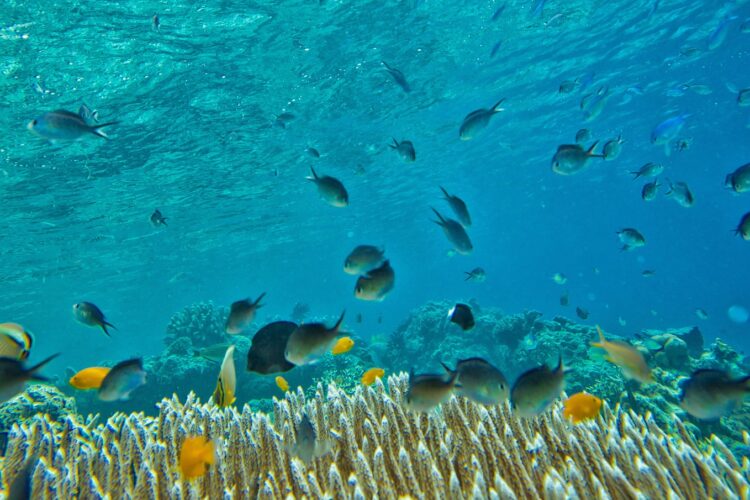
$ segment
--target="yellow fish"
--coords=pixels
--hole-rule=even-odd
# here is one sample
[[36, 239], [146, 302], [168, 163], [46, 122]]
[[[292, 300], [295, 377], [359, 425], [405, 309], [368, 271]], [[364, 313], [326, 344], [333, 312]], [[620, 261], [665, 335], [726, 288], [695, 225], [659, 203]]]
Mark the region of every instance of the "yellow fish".
[[623, 375], [627, 378], [636, 380], [642, 383], [648, 383], [653, 381], [651, 370], [642, 354], [638, 350], [628, 343], [621, 341], [607, 341], [600, 327], [596, 326], [600, 341], [591, 343], [592, 346], [604, 349], [607, 353], [606, 359], [621, 368]]
[[580, 392], [571, 396], [564, 402], [563, 415], [566, 419], [569, 419], [576, 424], [582, 421], [596, 418], [599, 414], [602, 406], [602, 400], [590, 394], [584, 392]]
[[227, 407], [234, 403], [236, 399], [235, 393], [236, 389], [236, 374], [233, 354], [236, 346], [230, 345], [226, 352], [221, 367], [216, 388], [213, 394], [213, 403], [220, 407]]
[[70, 378], [69, 383], [72, 387], [80, 390], [99, 389], [101, 386], [103, 380], [110, 371], [110, 368], [106, 367], [89, 367], [78, 372]]
[[332, 355], [338, 355], [343, 354], [351, 350], [354, 345], [354, 341], [350, 337], [346, 336], [347, 337], [343, 337], [336, 342], [332, 349]]
[[0, 323], [0, 357], [6, 357], [23, 361], [27, 359], [33, 342], [33, 336], [20, 325], [15, 323]]
[[208, 466], [215, 462], [215, 455], [213, 442], [205, 437], [199, 436], [186, 438], [181, 448], [180, 453], [179, 464], [182, 475], [188, 479], [193, 479], [201, 476], [205, 474]]
[[371, 368], [364, 373], [361, 380], [362, 384], [369, 386], [373, 384], [377, 378], [382, 378], [386, 372], [380, 368]]
[[275, 379], [276, 384], [279, 388], [281, 390], [285, 392], [289, 390], [289, 384], [285, 378], [281, 376], [276, 376]]

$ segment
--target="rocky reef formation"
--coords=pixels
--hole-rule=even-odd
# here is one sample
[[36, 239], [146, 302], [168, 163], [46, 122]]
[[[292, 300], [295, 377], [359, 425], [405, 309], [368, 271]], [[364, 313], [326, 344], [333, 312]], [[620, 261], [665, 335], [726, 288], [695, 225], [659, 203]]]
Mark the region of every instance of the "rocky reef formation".
[[[325, 392], [321, 384], [311, 399], [300, 390], [274, 402], [273, 423], [267, 414], [201, 405], [192, 394], [183, 405], [175, 398], [162, 400], [158, 417], [118, 414], [101, 426], [83, 425], [68, 417], [59, 429], [40, 416], [12, 431], [6, 456], [1, 463], [5, 489], [25, 466], [31, 464], [32, 498], [264, 498], [396, 498], [404, 495], [433, 498], [736, 498], [748, 492], [748, 469], [742, 468], [720, 439], [714, 437], [710, 451], [699, 450], [678, 419], [674, 420], [680, 436], [668, 437], [651, 418], [606, 406], [600, 419], [575, 427], [562, 418], [560, 404], [538, 418], [518, 419], [505, 404], [488, 408], [454, 397], [437, 412], [418, 414], [405, 411], [402, 404], [408, 381], [405, 373], [369, 388], [360, 386], [349, 396], [332, 383]], [[179, 448], [190, 435], [203, 435], [216, 442], [216, 463], [204, 476], [189, 482], [179, 476]], [[295, 427], [304, 412], [317, 430], [316, 442], [331, 441], [335, 449], [306, 464], [288, 452], [295, 444]]]
[[14, 424], [19, 424], [37, 415], [45, 415], [50, 422], [60, 422], [67, 417], [76, 418], [77, 412], [75, 399], [64, 394], [53, 385], [43, 384], [32, 384], [27, 387], [25, 391], [6, 402], [0, 405], [0, 449], [5, 449], [6, 439], [8, 433]]

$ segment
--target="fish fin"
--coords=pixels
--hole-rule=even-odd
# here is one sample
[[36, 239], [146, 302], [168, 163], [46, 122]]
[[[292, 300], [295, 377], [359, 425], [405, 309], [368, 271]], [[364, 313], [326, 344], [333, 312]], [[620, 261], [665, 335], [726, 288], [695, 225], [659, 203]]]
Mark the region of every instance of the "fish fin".
[[319, 179], [319, 177], [313, 167], [310, 167], [311, 173], [312, 173], [312, 177], [307, 177], [308, 180], [315, 181]]
[[263, 306], [263, 304], [260, 304], [261, 299], [263, 299], [266, 294], [266, 292], [264, 292], [254, 301], [253, 305], [254, 307], [259, 308]]
[[106, 139], [110, 139], [109, 138], [101, 129], [100, 131], [101, 128], [121, 123], [118, 121], [111, 121], [113, 122], [109, 122], [102, 124], [98, 124], [90, 127], [90, 129], [93, 134]]
[[604, 336], [603, 332], [599, 326], [600, 325], [596, 325], [596, 327], [599, 337], [599, 346], [603, 346], [605, 344], [606, 340], [605, 336]]
[[505, 98], [503, 98], [498, 101], [495, 104], [491, 109], [492, 113], [497, 113], [505, 110], [503, 109], [505, 108], [499, 108], [499, 107], [505, 100]]
[[470, 272], [464, 272], [467, 276], [466, 275], [465, 281], [471, 280], [473, 278], [473, 274]]
[[441, 361], [440, 363], [447, 373], [451, 374], [451, 375], [455, 373], [455, 370], [452, 369], [446, 365], [446, 364]]
[[338, 320], [334, 326], [332, 330], [336, 332], [339, 332], [340, 329], [345, 315], [345, 309], [341, 314]]
[[100, 325], [102, 329], [107, 336], [111, 336], [107, 327], [109, 327], [113, 328], [117, 330], [117, 329], [114, 325], [110, 323], [105, 320], [103, 320], [101, 325]]
[[450, 199], [450, 196], [448, 192], [441, 186], [439, 186], [444, 195], [446, 200]]
[[435, 209], [431, 207], [432, 211], [435, 213], [439, 220], [440, 221], [432, 221], [439, 225], [442, 226], [445, 224], [445, 220], [443, 216]]
[[30, 376], [31, 379], [42, 381], [50, 380], [48, 378], [37, 374], [35, 372], [42, 368], [42, 367], [56, 358], [61, 354], [57, 353], [51, 356], [50, 356], [39, 363], [27, 369], [26, 371]]
[[393, 142], [393, 144], [389, 144], [389, 148], [390, 147], [393, 149], [398, 149], [399, 145], [398, 141], [394, 138], [392, 138]]

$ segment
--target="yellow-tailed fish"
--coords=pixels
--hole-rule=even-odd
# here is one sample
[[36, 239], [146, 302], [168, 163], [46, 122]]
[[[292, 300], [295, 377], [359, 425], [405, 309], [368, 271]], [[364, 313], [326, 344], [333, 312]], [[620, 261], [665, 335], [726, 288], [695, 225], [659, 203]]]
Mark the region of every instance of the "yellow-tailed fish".
[[364, 373], [361, 380], [362, 384], [369, 386], [373, 384], [377, 378], [382, 378], [386, 372], [380, 368], [371, 368]]
[[598, 325], [596, 326], [599, 336], [600, 341], [591, 343], [592, 346], [604, 349], [607, 353], [606, 359], [621, 368], [624, 376], [630, 379], [636, 380], [642, 383], [648, 383], [653, 381], [651, 370], [641, 352], [631, 345], [622, 341], [610, 341], [606, 340], [602, 331]]
[[213, 442], [207, 438], [202, 436], [187, 437], [183, 443], [180, 452], [179, 464], [182, 475], [189, 480], [199, 477], [205, 474], [209, 465], [215, 463], [215, 454]]
[[350, 337], [346, 336], [339, 339], [334, 345], [331, 351], [333, 355], [338, 355], [346, 353], [350, 351], [353, 347], [355, 343]]
[[81, 370], [71, 377], [68, 383], [73, 387], [80, 390], [98, 389], [100, 388], [105, 377], [107, 376], [111, 369], [107, 367], [91, 367]]
[[33, 336], [20, 325], [16, 323], [0, 323], [0, 357], [6, 357], [21, 360], [27, 359], [33, 343]]
[[213, 403], [220, 407], [227, 407], [234, 403], [236, 399], [236, 374], [234, 361], [233, 357], [235, 346], [231, 345], [227, 350], [221, 366], [216, 388], [213, 394]]
[[283, 377], [278, 375], [275, 379], [276, 384], [279, 389], [285, 392], [289, 391], [289, 384], [287, 380]]

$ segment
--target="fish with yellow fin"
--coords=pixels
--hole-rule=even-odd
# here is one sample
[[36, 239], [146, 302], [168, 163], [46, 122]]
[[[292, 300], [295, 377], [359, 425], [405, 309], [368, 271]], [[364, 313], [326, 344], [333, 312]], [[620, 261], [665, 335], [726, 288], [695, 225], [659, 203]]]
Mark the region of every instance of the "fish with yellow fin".
[[349, 352], [353, 347], [355, 343], [350, 337], [346, 336], [339, 339], [334, 345], [331, 351], [333, 355], [340, 355]]
[[375, 383], [376, 379], [384, 377], [385, 371], [381, 368], [374, 367], [368, 370], [364, 373], [361, 379], [362, 384], [369, 386]]
[[106, 367], [90, 367], [79, 371], [69, 379], [69, 384], [76, 389], [82, 390], [99, 389], [101, 386], [104, 379], [108, 374], [112, 368]]
[[592, 346], [604, 349], [607, 353], [606, 359], [621, 368], [623, 374], [626, 378], [635, 380], [644, 383], [649, 383], [653, 381], [651, 370], [646, 361], [642, 353], [634, 347], [626, 342], [620, 341], [610, 341], [606, 340], [600, 327], [597, 324], [596, 328], [599, 335], [599, 342], [595, 342], [591, 343]]
[[6, 357], [22, 361], [28, 358], [33, 341], [32, 335], [20, 325], [16, 323], [0, 323], [0, 357]]
[[202, 476], [206, 473], [208, 466], [214, 464], [215, 460], [215, 452], [213, 442], [208, 438], [201, 436], [196, 436], [192, 437], [187, 437], [183, 443], [180, 451], [179, 464], [182, 475], [189, 480]]
[[285, 378], [281, 376], [277, 376], [276, 378], [275, 376], [275, 381], [278, 388], [284, 392], [288, 391], [290, 386], [288, 382]]
[[571, 396], [564, 402], [563, 411], [563, 417], [570, 420], [575, 424], [584, 421], [594, 419], [599, 415], [602, 405], [602, 400], [593, 395], [584, 392], [580, 392]]
[[216, 388], [212, 396], [214, 404], [220, 407], [226, 407], [232, 405], [236, 399], [235, 390], [236, 392], [236, 374], [234, 361], [233, 357], [235, 346], [231, 345], [226, 351], [219, 375]]

